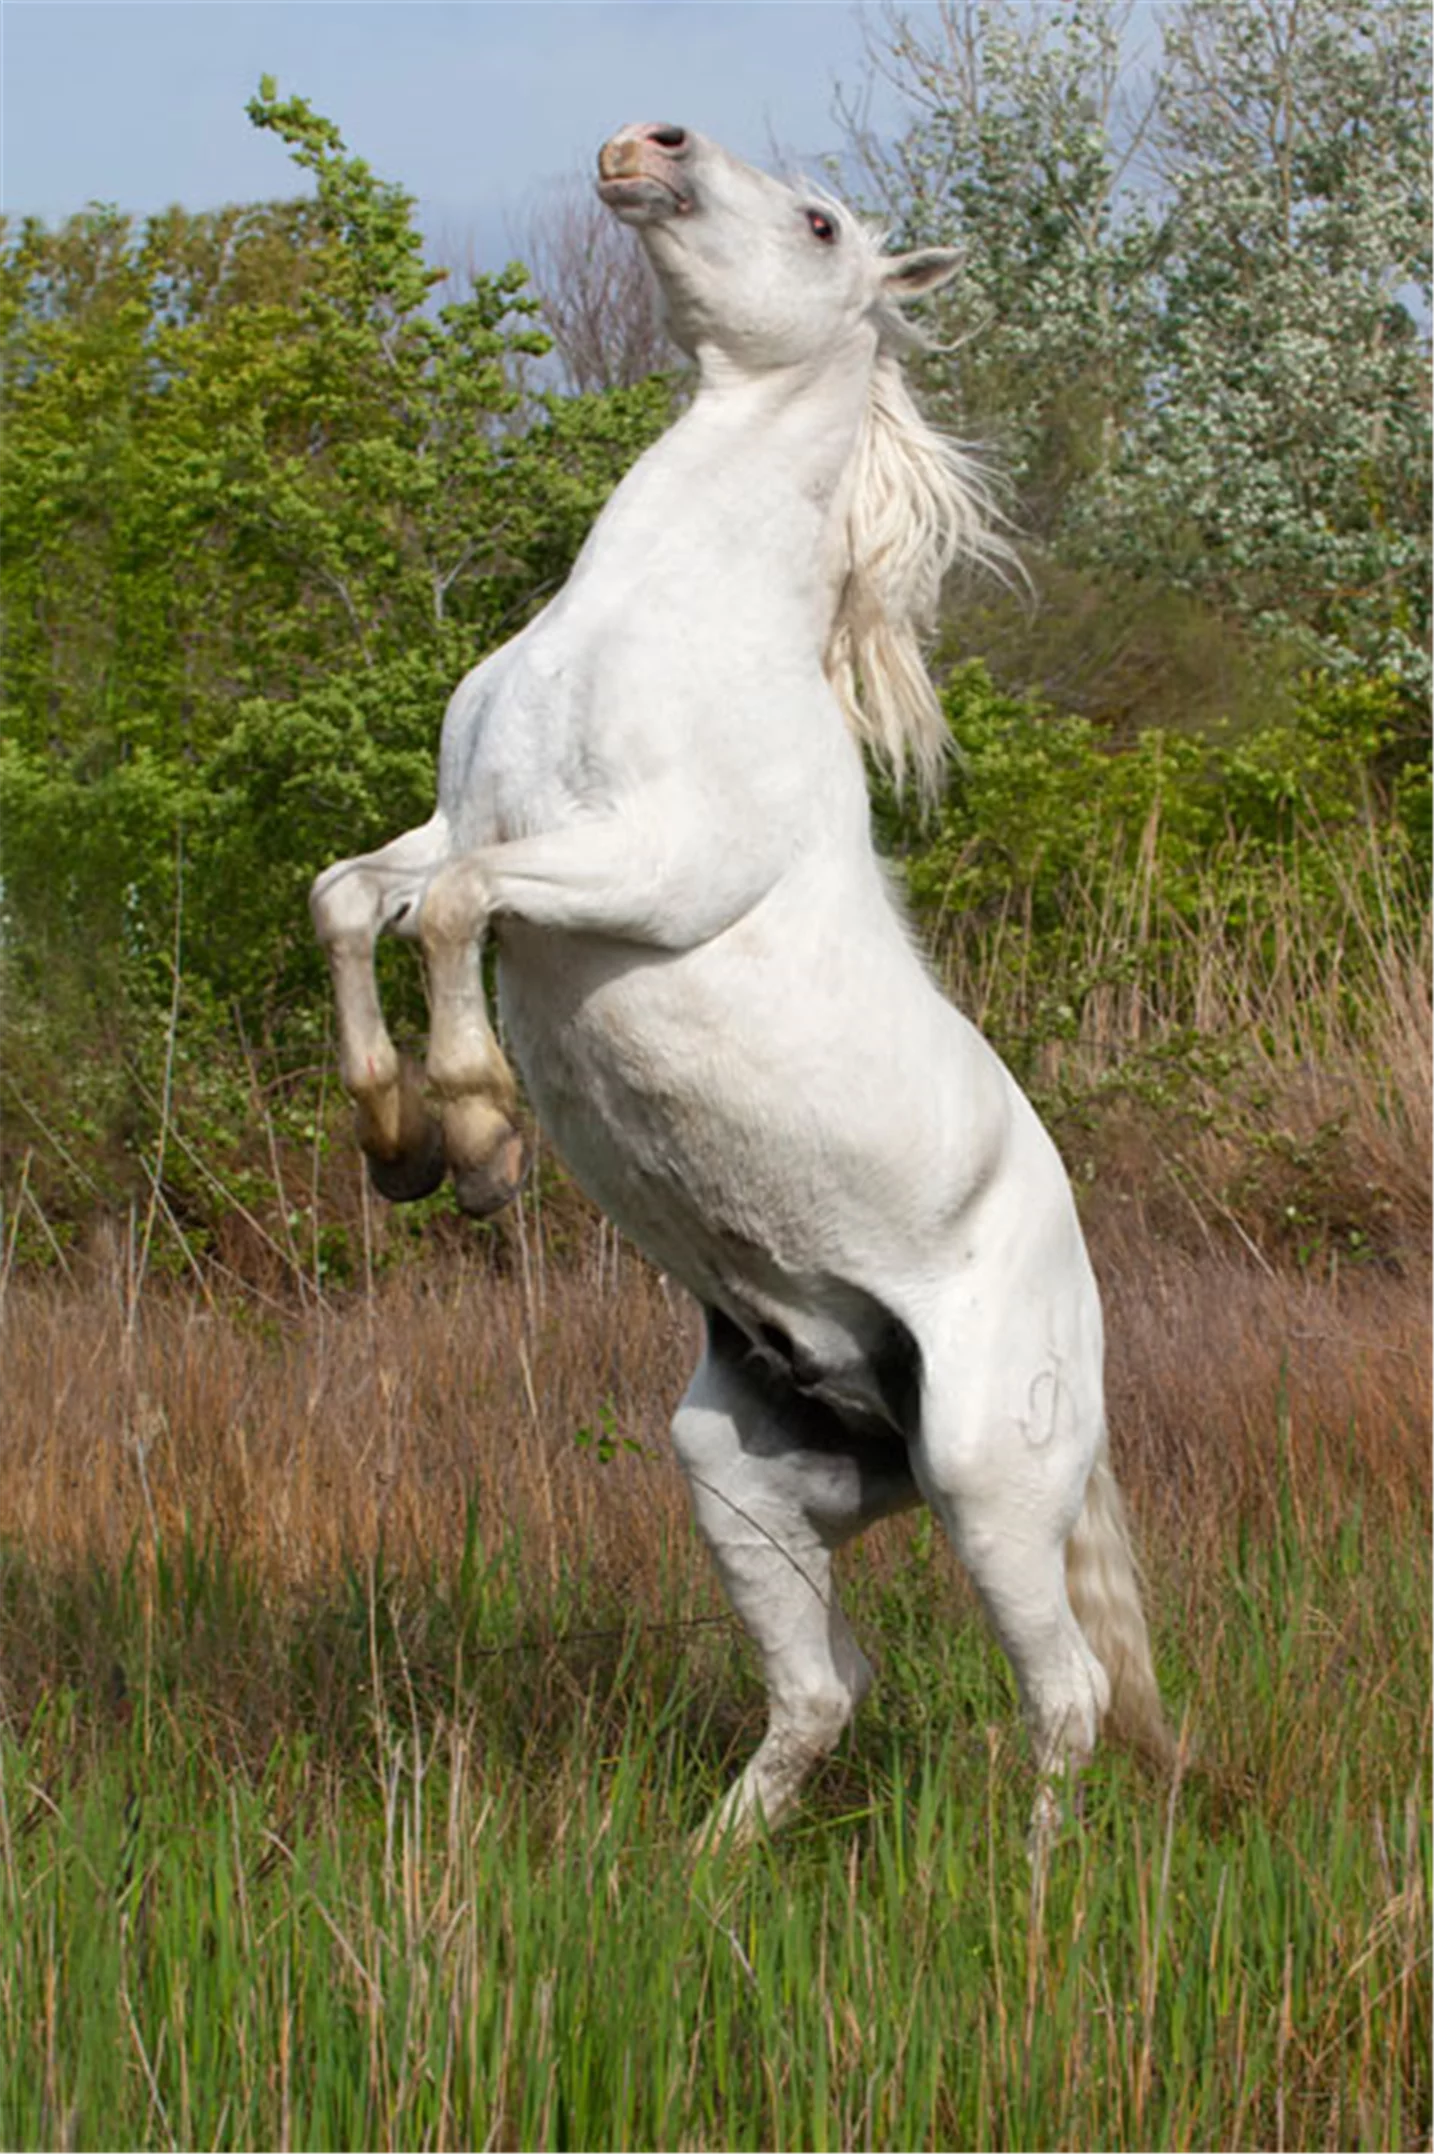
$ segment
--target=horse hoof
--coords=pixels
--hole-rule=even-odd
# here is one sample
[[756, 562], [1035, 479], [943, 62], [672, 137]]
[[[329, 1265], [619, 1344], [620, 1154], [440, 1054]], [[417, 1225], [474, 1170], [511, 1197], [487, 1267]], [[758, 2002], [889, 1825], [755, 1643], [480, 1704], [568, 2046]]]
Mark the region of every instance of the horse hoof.
[[436, 1121], [429, 1120], [418, 1145], [389, 1159], [368, 1156], [369, 1179], [376, 1192], [390, 1203], [412, 1202], [432, 1194], [442, 1185], [446, 1170], [446, 1161], [440, 1127]]
[[476, 1219], [486, 1218], [501, 1210], [518, 1194], [527, 1170], [527, 1148], [520, 1133], [511, 1129], [484, 1161], [453, 1168], [453, 1184], [458, 1207], [467, 1215]]

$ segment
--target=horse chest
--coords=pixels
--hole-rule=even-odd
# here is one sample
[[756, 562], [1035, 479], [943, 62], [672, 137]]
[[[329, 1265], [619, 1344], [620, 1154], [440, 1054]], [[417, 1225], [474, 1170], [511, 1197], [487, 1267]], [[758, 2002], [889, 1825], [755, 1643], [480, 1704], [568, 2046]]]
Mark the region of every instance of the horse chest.
[[694, 966], [644, 958], [617, 946], [561, 944], [504, 927], [500, 960], [502, 1007], [511, 1042], [541, 1123], [585, 1189], [653, 1259], [701, 1293], [714, 1278], [742, 1272], [749, 1250], [786, 1251], [802, 1262], [811, 1219], [791, 1172], [791, 1147], [782, 1143], [780, 1103], [752, 1054], [737, 1016], [690, 978]]

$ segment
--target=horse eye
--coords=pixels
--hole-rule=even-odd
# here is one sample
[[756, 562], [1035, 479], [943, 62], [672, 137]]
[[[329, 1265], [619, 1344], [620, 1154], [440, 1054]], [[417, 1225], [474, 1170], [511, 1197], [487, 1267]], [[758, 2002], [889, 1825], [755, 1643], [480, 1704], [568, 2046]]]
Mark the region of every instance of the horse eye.
[[808, 209], [805, 213], [809, 227], [816, 238], [824, 243], [834, 243], [838, 236], [837, 228], [829, 218], [817, 210]]

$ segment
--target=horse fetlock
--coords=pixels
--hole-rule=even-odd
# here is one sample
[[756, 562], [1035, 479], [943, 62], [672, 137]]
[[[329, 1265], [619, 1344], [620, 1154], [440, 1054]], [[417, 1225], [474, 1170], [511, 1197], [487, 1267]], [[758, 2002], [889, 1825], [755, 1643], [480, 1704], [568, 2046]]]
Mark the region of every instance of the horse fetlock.
[[427, 1080], [434, 1093], [444, 1102], [462, 1106], [471, 1100], [490, 1105], [511, 1121], [517, 1109], [517, 1087], [511, 1068], [486, 1025], [456, 1027], [434, 1023], [426, 1065]]
[[485, 1096], [472, 1096], [444, 1102], [441, 1112], [444, 1147], [459, 1207], [471, 1216], [486, 1217], [507, 1205], [517, 1194], [527, 1169], [527, 1150], [524, 1138], [508, 1115]]
[[346, 1093], [355, 1101], [361, 1115], [370, 1115], [380, 1144], [386, 1142], [382, 1132], [391, 1127], [395, 1141], [401, 1112], [401, 1064], [399, 1054], [385, 1034], [365, 1038], [361, 1045], [340, 1035], [338, 1058], [339, 1079]]
[[769, 1738], [774, 1750], [801, 1762], [801, 1771], [834, 1749], [852, 1719], [870, 1681], [869, 1669], [866, 1683], [848, 1688], [834, 1685], [803, 1698], [797, 1706], [787, 1705], [778, 1716], [774, 1711], [772, 1732]]
[[441, 1101], [441, 1113], [444, 1138], [450, 1163], [457, 1169], [484, 1163], [503, 1144], [516, 1133], [510, 1116], [485, 1093]]
[[355, 1103], [358, 1138], [369, 1164], [370, 1179], [378, 1193], [391, 1202], [407, 1202], [432, 1193], [441, 1185], [447, 1166], [441, 1127], [425, 1101], [421, 1071], [407, 1058], [397, 1059], [395, 1080], [379, 1092], [361, 1094]]
[[1084, 1696], [1080, 1694], [1081, 1685], [1073, 1686], [1073, 1693], [1062, 1700], [1046, 1697], [1031, 1699], [1027, 1705], [1027, 1719], [1038, 1770], [1046, 1776], [1078, 1773], [1092, 1756], [1099, 1731], [1102, 1693], [1093, 1679], [1087, 1679]]
[[427, 1116], [419, 1074], [385, 1040], [379, 1050], [351, 1057], [340, 1054], [340, 1076], [355, 1105], [359, 1141], [366, 1154], [388, 1160], [418, 1143]]

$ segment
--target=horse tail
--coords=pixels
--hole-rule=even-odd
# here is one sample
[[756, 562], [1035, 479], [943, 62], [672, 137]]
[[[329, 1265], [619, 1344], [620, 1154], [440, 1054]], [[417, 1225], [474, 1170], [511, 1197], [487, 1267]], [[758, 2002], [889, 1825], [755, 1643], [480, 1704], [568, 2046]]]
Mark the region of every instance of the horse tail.
[[1106, 1671], [1112, 1691], [1107, 1721], [1115, 1733], [1157, 1766], [1167, 1770], [1175, 1763], [1176, 1747], [1159, 1696], [1124, 1503], [1112, 1471], [1107, 1443], [1104, 1437], [1086, 1488], [1083, 1508], [1066, 1546], [1066, 1582], [1071, 1608], [1091, 1648]]

